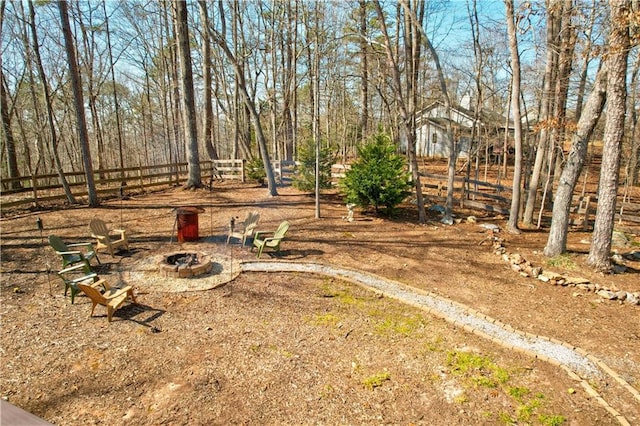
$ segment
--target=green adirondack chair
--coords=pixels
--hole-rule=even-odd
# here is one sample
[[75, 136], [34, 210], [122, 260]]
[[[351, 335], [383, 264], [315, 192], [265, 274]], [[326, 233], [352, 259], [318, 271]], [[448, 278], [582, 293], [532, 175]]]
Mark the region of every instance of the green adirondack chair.
[[94, 248], [90, 242], [72, 244], [66, 245], [58, 236], [52, 235], [49, 238], [49, 243], [51, 246], [62, 259], [62, 268], [80, 263], [85, 263], [88, 272], [91, 272], [90, 260], [95, 258], [99, 265], [100, 261]]
[[[254, 247], [258, 249], [257, 257], [259, 258], [266, 247], [270, 248], [277, 252], [280, 250], [280, 244], [289, 228], [290, 225], [288, 221], [283, 221], [279, 226], [275, 232], [271, 232], [261, 231], [256, 232], [253, 242], [252, 251]], [[268, 235], [270, 234], [274, 234], [270, 237], [264, 237], [264, 235]]]
[[61, 278], [65, 285], [64, 296], [66, 297], [68, 291], [70, 290], [71, 303], [73, 304], [76, 296], [80, 291], [79, 283], [80, 284], [98, 281], [97, 273], [87, 270], [86, 264], [81, 262], [60, 271], [56, 274]]

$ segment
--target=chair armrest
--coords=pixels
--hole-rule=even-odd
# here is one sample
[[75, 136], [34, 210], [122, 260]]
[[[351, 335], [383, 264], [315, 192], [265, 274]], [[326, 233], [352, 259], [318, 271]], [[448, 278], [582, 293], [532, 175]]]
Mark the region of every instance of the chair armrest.
[[93, 272], [84, 276], [72, 279], [71, 283], [75, 284], [80, 283], [86, 280], [90, 279], [94, 282], [90, 285], [94, 287], [97, 282], [96, 283], [95, 279], [98, 275], [94, 272]]
[[108, 300], [112, 299], [127, 293], [128, 292], [132, 290], [132, 286], [126, 286], [121, 288], [111, 287], [105, 292], [104, 297]]
[[269, 238], [265, 238], [262, 240], [266, 243], [268, 242], [281, 240], [284, 238], [282, 237], [267, 237]]
[[114, 229], [113, 232], [116, 233], [120, 234], [121, 238], [124, 238], [126, 233], [126, 230], [124, 229]]
[[63, 252], [58, 251], [57, 253], [60, 255], [78, 255], [83, 256], [83, 252], [81, 251], [61, 251]]
[[275, 232], [273, 231], [256, 231], [254, 238], [257, 239], [261, 238], [259, 237], [266, 234], [272, 234]]
[[58, 275], [65, 274], [71, 272], [73, 272], [79, 269], [83, 269], [87, 267], [86, 266], [84, 263], [79, 263], [69, 267], [58, 271]]
[[93, 248], [92, 243], [90, 242], [85, 242], [81, 243], [67, 244], [67, 247], [90, 247], [92, 250]]

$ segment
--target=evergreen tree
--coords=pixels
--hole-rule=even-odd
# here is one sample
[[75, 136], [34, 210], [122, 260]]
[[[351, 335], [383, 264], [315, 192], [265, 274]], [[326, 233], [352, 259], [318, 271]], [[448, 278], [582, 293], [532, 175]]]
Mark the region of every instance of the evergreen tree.
[[385, 207], [387, 213], [392, 213], [395, 207], [401, 203], [410, 193], [410, 189], [412, 185], [405, 167], [404, 158], [396, 153], [395, 147], [389, 135], [379, 132], [373, 139], [358, 149], [358, 159], [346, 173], [345, 177], [341, 182], [341, 188], [344, 194], [346, 203], [351, 203], [361, 207], [373, 206], [378, 214], [381, 207]]
[[[313, 191], [315, 188], [315, 177], [316, 159], [315, 144], [311, 139], [299, 147], [298, 157], [299, 165], [297, 165], [292, 184], [297, 189], [303, 191]], [[331, 187], [331, 166], [335, 159], [330, 148], [325, 146], [320, 149], [320, 159], [319, 185], [320, 189], [326, 189]]]

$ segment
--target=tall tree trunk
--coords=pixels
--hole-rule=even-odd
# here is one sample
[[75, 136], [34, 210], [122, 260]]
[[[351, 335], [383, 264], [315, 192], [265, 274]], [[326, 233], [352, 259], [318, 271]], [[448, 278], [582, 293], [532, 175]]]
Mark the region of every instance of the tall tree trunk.
[[189, 38], [187, 16], [187, 6], [185, 0], [175, 0], [176, 33], [177, 37], [178, 59], [181, 75], [180, 81], [182, 92], [181, 100], [184, 128], [185, 146], [187, 154], [188, 166], [188, 179], [185, 186], [188, 188], [197, 188], [202, 187], [198, 143], [194, 91], [191, 58], [189, 44]]
[[58, 5], [61, 21], [71, 81], [74, 98], [78, 134], [83, 160], [86, 183], [88, 195], [88, 203], [90, 207], [95, 207], [99, 205], [94, 179], [86, 120], [84, 109], [84, 104], [81, 79], [77, 63], [73, 37], [69, 22], [67, 3], [65, 0], [59, 0]]
[[230, 49], [224, 36], [226, 25], [224, 17], [224, 12], [222, 2], [219, 3], [221, 24], [223, 29], [222, 34], [218, 32], [210, 26], [208, 29], [213, 40], [223, 51], [225, 55], [232, 65], [234, 70], [238, 88], [243, 99], [244, 103], [250, 114], [253, 122], [257, 141], [265, 169], [269, 192], [272, 197], [278, 195], [274, 174], [267, 148], [267, 143], [260, 120], [260, 116], [256, 108], [255, 99], [250, 97], [243, 69], [241, 67], [241, 63]]
[[367, 2], [364, 0], [359, 0], [359, 14], [360, 52], [359, 50], [361, 64], [360, 65], [361, 73], [360, 96], [361, 110], [359, 128], [360, 126], [361, 141], [365, 141], [368, 136], [369, 107], [369, 97], [368, 93], [369, 81], [368, 70], [369, 66], [368, 61], [368, 43], [367, 14]]
[[630, 115], [630, 121], [627, 127], [630, 129], [631, 153], [628, 162], [627, 173], [627, 177], [626, 177], [628, 185], [635, 186], [638, 181], [638, 175], [640, 167], [640, 133], [638, 117], [638, 112], [636, 107], [636, 103], [638, 100], [638, 93], [640, 89], [638, 82], [638, 78], [640, 70], [640, 55], [637, 55], [631, 78], [631, 82], [630, 87], [632, 91], [629, 105]]
[[587, 263], [597, 270], [606, 271], [611, 269], [610, 251], [616, 208], [616, 200], [618, 185], [620, 156], [624, 130], [626, 106], [626, 75], [630, 41], [629, 24], [629, 3], [622, 0], [610, 0], [609, 5], [611, 10], [608, 61], [607, 90], [607, 113], [604, 132], [603, 152], [598, 195], [598, 208], [596, 214], [591, 246]]
[[[5, 86], [5, 80], [3, 72], [2, 59], [0, 54], [0, 118], [2, 122], [2, 126], [5, 137], [5, 145], [7, 153], [7, 162], [8, 178], [18, 178], [20, 175], [17, 160], [15, 142], [11, 126], [11, 117], [9, 111], [8, 92]], [[0, 34], [2, 34], [2, 28], [4, 20], [5, 2], [0, 3]], [[22, 187], [19, 181], [12, 182], [12, 188], [17, 189]]]
[[[5, 136], [5, 144], [7, 155], [7, 162], [8, 178], [16, 178], [20, 177], [17, 159], [15, 143], [11, 126], [11, 118], [9, 112], [7, 91], [5, 87], [5, 81], [0, 60], [0, 106], [3, 131]], [[11, 186], [15, 189], [17, 189], [22, 187], [19, 181], [14, 181]]]
[[585, 33], [585, 40], [586, 44], [583, 50], [582, 55], [583, 59], [580, 73], [576, 103], [575, 119], [578, 121], [582, 113], [583, 103], [585, 92], [589, 66], [592, 58], [592, 42], [591, 38], [597, 15], [596, 11], [597, 9], [596, 4], [597, 0], [592, 0], [591, 9], [591, 13], [589, 23]]
[[[108, 15], [107, 16], [106, 2], [103, 2], [103, 10], [105, 18], [105, 27], [107, 39], [107, 43], [109, 58], [109, 63], [113, 89], [114, 108], [115, 112], [119, 159], [119, 166], [121, 170], [120, 175], [123, 180], [125, 176], [124, 167], [124, 153], [122, 129], [120, 118], [120, 113], [119, 102], [117, 92], [113, 56]], [[124, 185], [126, 182], [122, 181]]]
[[538, 141], [534, 163], [528, 189], [527, 197], [523, 217], [523, 224], [530, 227], [533, 223], [533, 218], [544, 162], [547, 155], [549, 137], [550, 115], [552, 108], [552, 104], [553, 94], [551, 89], [554, 81], [557, 75], [555, 71], [557, 67], [558, 38], [560, 22], [558, 9], [553, 7], [547, 7], [547, 51], [545, 69], [540, 105], [540, 110], [539, 114], [541, 126], [538, 135]]
[[513, 0], [504, 0], [506, 8], [506, 13], [511, 61], [512, 73], [513, 71], [512, 85], [513, 89], [511, 94], [514, 125], [514, 144], [515, 150], [514, 169], [510, 215], [507, 226], [508, 233], [520, 233], [518, 226], [518, 222], [520, 207], [520, 203], [522, 164], [522, 136], [520, 106], [520, 61], [515, 24]]
[[560, 177], [559, 184], [554, 199], [551, 225], [547, 243], [544, 249], [544, 256], [553, 257], [565, 252], [566, 248], [570, 211], [573, 193], [584, 164], [587, 154], [588, 142], [599, 119], [606, 100], [606, 62], [598, 72], [592, 92], [588, 98], [578, 122], [576, 132], [572, 139], [572, 143], [565, 166]]
[[203, 77], [203, 100], [204, 104], [203, 121], [203, 135], [204, 145], [211, 161], [217, 160], [218, 156], [217, 151], [212, 141], [213, 133], [213, 115], [212, 92], [211, 63], [211, 43], [207, 29], [209, 25], [209, 18], [207, 10], [207, 3], [203, 0], [198, 1], [200, 9], [200, 17], [204, 27], [202, 33]]
[[49, 85], [42, 61], [40, 51], [40, 46], [35, 24], [35, 9], [33, 5], [33, 1], [29, 1], [30, 25], [32, 36], [34, 53], [39, 75], [43, 88], [47, 113], [48, 127], [50, 132], [51, 142], [51, 149], [56, 171], [68, 202], [75, 205], [77, 202], [72, 192], [65, 175], [58, 151], [58, 140], [56, 128], [54, 121], [53, 107]]

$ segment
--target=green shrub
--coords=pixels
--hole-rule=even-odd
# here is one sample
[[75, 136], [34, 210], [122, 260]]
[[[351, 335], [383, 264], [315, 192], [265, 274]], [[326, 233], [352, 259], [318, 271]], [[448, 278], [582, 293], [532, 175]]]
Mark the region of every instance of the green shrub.
[[[292, 181], [292, 185], [297, 189], [303, 191], [315, 191], [316, 148], [313, 140], [308, 140], [299, 148], [298, 155], [298, 160], [299, 164], [296, 168]], [[320, 171], [319, 175], [320, 179], [319, 185], [321, 189], [326, 189], [331, 187], [331, 168], [334, 158], [329, 147], [321, 147], [320, 152]]]
[[351, 169], [345, 173], [345, 177], [341, 182], [341, 188], [344, 194], [346, 203], [351, 203], [364, 208], [371, 206], [375, 208], [376, 213], [379, 213], [381, 207], [385, 207], [388, 214], [392, 213], [395, 207], [401, 203], [410, 193], [411, 184], [409, 174], [406, 170], [404, 158], [396, 153], [396, 149], [389, 136], [383, 133], [379, 133], [363, 146], [358, 148], [358, 159], [352, 164]]
[[247, 162], [246, 169], [247, 177], [263, 186], [265, 185], [266, 175], [264, 164], [260, 156], [256, 156]]

